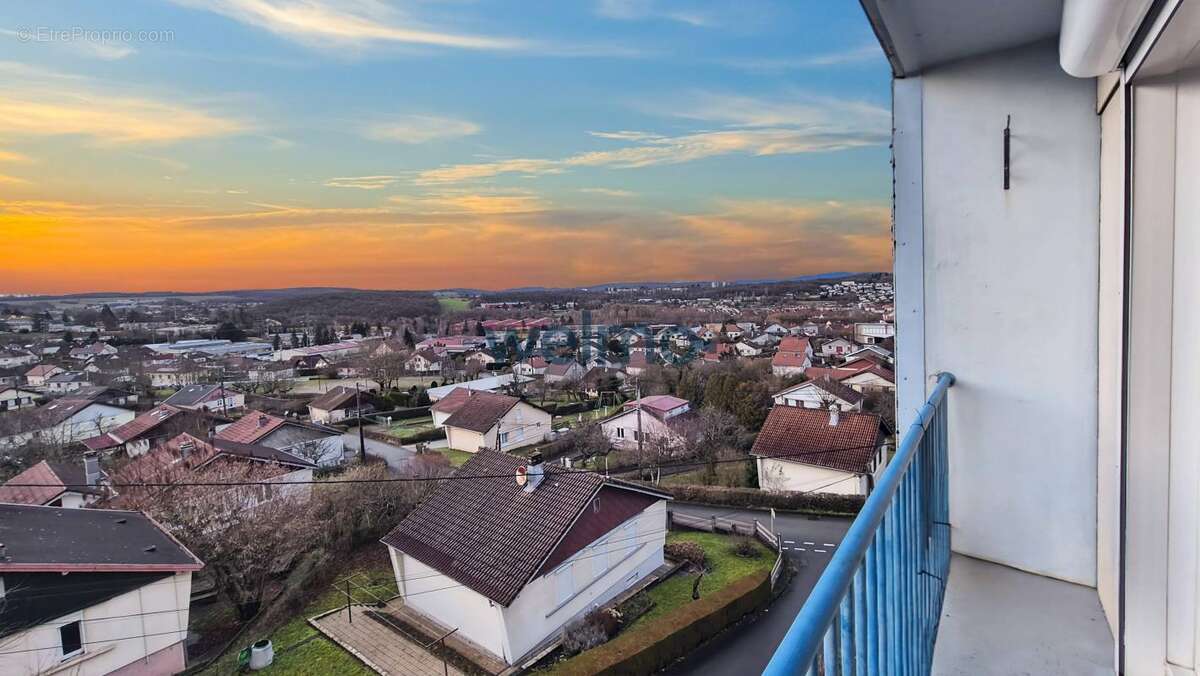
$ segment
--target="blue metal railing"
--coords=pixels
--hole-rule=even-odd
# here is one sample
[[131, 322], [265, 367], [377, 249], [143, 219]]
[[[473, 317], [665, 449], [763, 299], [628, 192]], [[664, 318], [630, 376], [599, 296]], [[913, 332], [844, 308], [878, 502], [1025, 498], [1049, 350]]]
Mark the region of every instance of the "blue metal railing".
[[817, 675], [929, 675], [950, 559], [950, 545], [947, 465], [946, 392], [955, 383], [952, 374], [942, 373], [932, 394], [901, 441], [891, 460], [763, 673], [767, 676]]

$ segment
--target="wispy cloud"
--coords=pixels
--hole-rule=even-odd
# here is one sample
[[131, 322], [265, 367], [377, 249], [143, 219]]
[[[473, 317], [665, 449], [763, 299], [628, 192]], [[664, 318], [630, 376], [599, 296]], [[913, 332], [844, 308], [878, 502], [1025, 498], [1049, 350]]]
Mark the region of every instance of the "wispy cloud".
[[12, 62], [0, 62], [0, 73], [6, 80], [6, 92], [0, 99], [0, 133], [17, 136], [81, 135], [90, 137], [99, 144], [162, 143], [194, 138], [222, 136], [238, 133], [249, 126], [243, 121], [184, 104], [117, 90], [78, 76], [39, 69]]
[[267, 30], [283, 37], [320, 47], [359, 47], [381, 42], [479, 50], [508, 50], [522, 48], [527, 44], [518, 39], [461, 33], [424, 26], [412, 18], [376, 0], [345, 0], [341, 2], [326, 0], [173, 0], [178, 4], [214, 12], [243, 23]]
[[0, 184], [28, 184], [31, 182], [26, 179], [9, 175], [0, 174]]
[[419, 172], [414, 181], [419, 184], [451, 183], [489, 178], [505, 174], [532, 176], [562, 173], [574, 168], [597, 167], [624, 169], [683, 163], [732, 154], [763, 156], [827, 152], [887, 143], [889, 114], [885, 109], [866, 103], [815, 97], [799, 100], [766, 101], [747, 97], [705, 95], [683, 106], [662, 110], [664, 114], [719, 124], [725, 128], [670, 136], [641, 131], [588, 132], [592, 137], [631, 143], [617, 149], [583, 152], [557, 159], [516, 158], [488, 162], [451, 165]]
[[16, 31], [9, 29], [0, 29], [0, 34], [20, 41], [22, 46], [38, 48], [43, 47], [66, 49], [80, 56], [110, 61], [122, 59], [136, 53], [138, 51], [127, 43], [110, 40], [82, 39], [74, 40], [61, 40], [29, 41], [28, 35], [21, 35]]
[[390, 120], [369, 125], [363, 132], [367, 137], [376, 140], [391, 141], [409, 144], [417, 144], [446, 139], [458, 138], [478, 134], [482, 129], [478, 124], [465, 120], [439, 116], [419, 115], [403, 115]]
[[16, 162], [23, 163], [30, 162], [33, 160], [25, 155], [16, 152], [0, 149], [0, 162]]
[[796, 57], [732, 58], [719, 60], [719, 63], [744, 70], [769, 72], [808, 69], [877, 62], [881, 65], [885, 63], [885, 56], [878, 44], [870, 43], [858, 47], [834, 52]]
[[604, 188], [600, 187], [592, 187], [588, 188], [582, 188], [578, 190], [584, 193], [597, 194], [611, 197], [626, 198], [637, 196], [637, 193], [628, 190]]
[[325, 181], [323, 185], [327, 187], [352, 188], [366, 190], [373, 190], [385, 188], [397, 182], [402, 177], [395, 175], [374, 175], [372, 176], [342, 177], [331, 178]]
[[610, 19], [628, 21], [654, 19], [667, 20], [698, 27], [710, 26], [715, 23], [714, 18], [709, 14], [691, 7], [668, 7], [658, 0], [599, 0], [595, 7], [595, 13], [599, 16]]

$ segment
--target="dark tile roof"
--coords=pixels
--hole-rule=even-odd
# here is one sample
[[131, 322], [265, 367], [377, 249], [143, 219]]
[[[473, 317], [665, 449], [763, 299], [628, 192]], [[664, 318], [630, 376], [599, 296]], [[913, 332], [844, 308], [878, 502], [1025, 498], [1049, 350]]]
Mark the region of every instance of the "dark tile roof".
[[255, 410], [246, 413], [242, 418], [222, 430], [217, 434], [217, 438], [240, 443], [253, 443], [285, 423], [285, 419]]
[[208, 396], [212, 394], [222, 386], [215, 384], [208, 384], [200, 383], [185, 386], [166, 399], [163, 403], [178, 406], [192, 406], [205, 401]]
[[141, 438], [154, 430], [167, 421], [183, 413], [182, 409], [164, 403], [136, 417], [131, 421], [112, 430], [107, 434], [121, 443]]
[[809, 382], [814, 386], [852, 405], [860, 402], [864, 399], [864, 395], [850, 387], [832, 379], [826, 376], [820, 378]]
[[471, 396], [471, 391], [467, 388], [461, 387], [454, 389], [447, 395], [432, 404], [431, 409], [432, 412], [445, 413], [451, 414], [459, 410]]
[[331, 389], [324, 394], [309, 403], [309, 407], [329, 411], [336, 410], [348, 404], [354, 400], [356, 396], [356, 390], [345, 386], [338, 386]]
[[71, 572], [75, 571], [110, 572], [145, 572], [157, 570], [187, 571], [200, 569], [203, 565], [195, 556], [151, 519], [139, 512], [116, 510], [74, 509], [25, 505], [0, 504], [0, 541], [4, 546], [0, 559], [0, 575], [9, 572]]
[[837, 425], [830, 425], [830, 411], [788, 406], [775, 406], [771, 410], [752, 448], [751, 454], [857, 473], [866, 473], [885, 432], [879, 416], [867, 413], [841, 412]]
[[444, 422], [446, 426], [464, 429], [484, 433], [491, 429], [506, 413], [519, 403], [520, 399], [511, 396], [483, 391], [469, 391], [471, 396]]
[[539, 487], [528, 493], [514, 481], [517, 468], [528, 461], [524, 458], [487, 450], [477, 453], [457, 471], [456, 475], [493, 478], [450, 479], [443, 482], [381, 541], [413, 557], [501, 605], [509, 605], [541, 567], [593, 496], [605, 485], [621, 485], [593, 472], [559, 471], [547, 466], [547, 474]]

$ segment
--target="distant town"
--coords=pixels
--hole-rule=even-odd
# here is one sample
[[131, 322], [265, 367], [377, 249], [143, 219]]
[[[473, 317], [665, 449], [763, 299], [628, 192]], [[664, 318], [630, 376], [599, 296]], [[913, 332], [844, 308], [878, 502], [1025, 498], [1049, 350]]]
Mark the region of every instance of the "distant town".
[[[25, 670], [85, 657], [89, 616], [118, 616], [134, 596], [160, 607], [168, 630], [145, 645], [126, 640], [100, 660], [156, 660], [165, 674], [190, 664], [218, 674], [268, 659], [256, 638], [273, 635], [306, 607], [309, 647], [273, 646], [281, 663], [319, 649], [335, 662], [376, 650], [366, 661], [386, 673], [502, 673], [574, 669], [580, 660], [612, 659], [621, 644], [678, 621], [682, 593], [715, 600], [741, 584], [782, 592], [795, 566], [828, 559], [845, 525], [878, 480], [894, 441], [894, 291], [888, 274], [840, 274], [804, 280], [735, 283], [612, 285], [582, 289], [395, 291], [319, 289], [3, 298], [0, 310], [0, 512], [24, 526], [3, 544], [30, 564], [2, 573], [16, 630], [2, 640], [53, 643], [55, 650], [23, 652]], [[785, 544], [790, 521], [761, 523], [768, 507], [832, 517], [819, 545]], [[34, 598], [54, 593], [82, 619], [47, 626]], [[690, 644], [665, 642], [661, 662], [678, 659]], [[86, 542], [81, 562], [61, 560], [69, 542]], [[116, 597], [98, 597], [79, 588], [107, 583]], [[52, 519], [49, 540], [25, 541]], [[379, 640], [405, 647], [407, 658], [379, 648]], [[478, 622], [489, 606], [504, 608], [495, 620]], [[720, 518], [692, 504], [724, 505]], [[739, 566], [744, 576], [705, 576]]]

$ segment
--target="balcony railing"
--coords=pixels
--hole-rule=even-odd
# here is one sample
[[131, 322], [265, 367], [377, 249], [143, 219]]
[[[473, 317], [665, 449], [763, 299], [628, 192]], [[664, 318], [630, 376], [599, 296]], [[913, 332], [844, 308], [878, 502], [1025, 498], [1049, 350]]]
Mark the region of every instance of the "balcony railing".
[[946, 392], [955, 383], [953, 375], [942, 372], [932, 393], [901, 441], [900, 446], [763, 673], [768, 676], [821, 675], [930, 674], [950, 558], [950, 543], [947, 468]]

